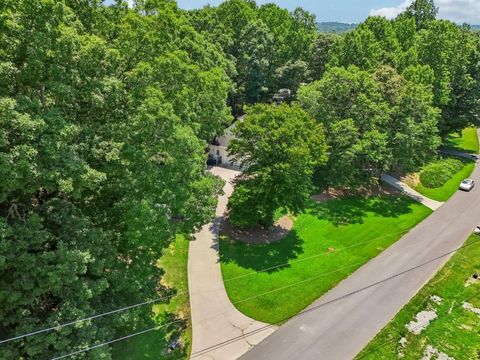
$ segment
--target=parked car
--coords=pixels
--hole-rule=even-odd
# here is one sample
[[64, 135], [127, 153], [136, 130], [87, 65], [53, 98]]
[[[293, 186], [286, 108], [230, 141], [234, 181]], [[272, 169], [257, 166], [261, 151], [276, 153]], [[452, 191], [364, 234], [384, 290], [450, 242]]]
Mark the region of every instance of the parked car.
[[472, 190], [475, 185], [475, 181], [471, 179], [466, 179], [462, 181], [459, 188], [461, 189], [459, 190], [467, 191], [467, 192]]
[[480, 236], [480, 226], [477, 226], [475, 230], [474, 231], [475, 234]]

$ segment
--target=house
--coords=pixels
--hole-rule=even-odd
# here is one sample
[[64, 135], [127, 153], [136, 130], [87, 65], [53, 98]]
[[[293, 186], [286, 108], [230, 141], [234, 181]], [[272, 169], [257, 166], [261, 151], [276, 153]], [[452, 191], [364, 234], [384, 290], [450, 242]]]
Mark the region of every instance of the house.
[[[240, 167], [240, 164], [234, 161], [231, 156], [228, 155], [228, 147], [231, 140], [235, 138], [233, 132], [235, 128], [237, 122], [234, 122], [231, 126], [227, 128], [222, 136], [218, 137], [209, 145], [208, 149], [209, 153], [208, 158], [208, 164], [213, 165], [219, 165]], [[242, 121], [244, 117], [240, 117], [237, 121]]]

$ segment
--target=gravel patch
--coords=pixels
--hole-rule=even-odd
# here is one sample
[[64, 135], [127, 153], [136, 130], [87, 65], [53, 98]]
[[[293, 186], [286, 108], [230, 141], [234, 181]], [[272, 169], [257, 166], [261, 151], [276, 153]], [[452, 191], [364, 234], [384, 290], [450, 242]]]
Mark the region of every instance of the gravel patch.
[[432, 358], [436, 360], [455, 360], [455, 359], [442, 352], [430, 345], [429, 344], [426, 348], [424, 355], [422, 359], [423, 360], [431, 360]]
[[463, 308], [476, 314], [480, 316], [480, 310], [479, 308], [475, 308], [473, 305], [466, 302], [465, 302], [462, 304]]
[[412, 333], [416, 335], [418, 335], [429, 326], [430, 322], [436, 319], [438, 316], [435, 310], [431, 310], [429, 311], [425, 311], [419, 312], [416, 316], [416, 322], [415, 320], [406, 325], [406, 328]]

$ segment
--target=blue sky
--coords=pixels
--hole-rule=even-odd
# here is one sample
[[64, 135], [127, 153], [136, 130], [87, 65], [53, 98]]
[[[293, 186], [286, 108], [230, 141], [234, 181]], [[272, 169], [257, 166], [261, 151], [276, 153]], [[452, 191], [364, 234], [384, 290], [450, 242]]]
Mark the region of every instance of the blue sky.
[[[275, 3], [282, 7], [292, 10], [296, 7], [300, 6], [316, 15], [318, 21], [335, 21], [353, 23], [358, 23], [364, 20], [368, 15], [380, 15], [389, 18], [394, 18], [408, 6], [414, 0], [257, 0], [257, 4], [271, 3]], [[435, 0], [435, 4], [439, 9], [439, 17], [459, 23], [467, 23], [480, 25], [480, 0]], [[214, 5], [220, 4], [223, 0], [177, 0], [179, 7], [185, 9], [189, 9], [200, 8], [207, 4]], [[131, 4], [136, 0], [124, 0]], [[108, 4], [114, 0], [104, 0]]]
[[[273, 2], [283, 7], [290, 9], [300, 6], [316, 15], [319, 21], [361, 22], [369, 15], [382, 15], [388, 18], [394, 17], [411, 3], [412, 0], [257, 0], [258, 4]], [[451, 20], [459, 23], [468, 22], [466, 23], [480, 24], [480, 0], [436, 0], [435, 2], [439, 9], [439, 17]], [[218, 5], [223, 0], [177, 0], [178, 5], [182, 8], [187, 9], [198, 8], [207, 4]]]
[[[316, 14], [318, 21], [324, 21], [359, 22], [366, 18], [371, 10], [374, 9], [398, 5], [399, 0], [370, 0], [366, 1], [362, 0], [278, 0], [258, 0], [258, 4], [273, 2], [282, 7], [287, 8], [292, 10], [296, 7], [300, 6], [309, 11]], [[219, 0], [177, 0], [179, 7], [189, 9], [201, 7], [206, 4], [217, 5], [223, 1]]]

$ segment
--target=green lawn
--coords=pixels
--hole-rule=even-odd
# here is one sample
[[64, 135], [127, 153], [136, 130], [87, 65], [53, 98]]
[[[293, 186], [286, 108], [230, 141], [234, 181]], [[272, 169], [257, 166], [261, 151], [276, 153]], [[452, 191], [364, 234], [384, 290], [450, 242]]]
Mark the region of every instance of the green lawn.
[[[308, 211], [296, 218], [293, 230], [286, 238], [277, 243], [262, 245], [249, 245], [222, 238], [220, 246], [222, 271], [228, 295], [237, 308], [245, 314], [255, 319], [270, 323], [282, 322], [299, 312], [342, 280], [396, 241], [406, 232], [430, 214], [431, 210], [403, 196], [387, 196], [367, 199], [354, 197], [313, 204]], [[266, 269], [270, 270], [257, 272]]]
[[434, 200], [441, 201], [445, 201], [449, 199], [458, 189], [461, 181], [466, 178], [470, 176], [474, 169], [474, 162], [466, 160], [465, 165], [462, 170], [458, 172], [449, 180], [441, 187], [437, 188], [429, 188], [420, 183], [415, 187], [415, 190], [427, 197]]
[[[189, 241], [182, 236], [178, 236], [159, 261], [159, 265], [164, 269], [165, 273], [162, 280], [170, 287], [175, 288], [178, 295], [170, 299], [169, 304], [157, 304], [153, 306], [154, 318], [160, 324], [176, 320], [173, 314], [181, 318], [186, 319], [185, 323], [174, 325], [169, 328], [151, 332], [115, 344], [113, 348], [113, 359], [130, 360], [153, 359], [151, 360], [164, 359], [169, 360], [188, 359], [190, 354], [192, 333], [190, 322], [190, 310], [189, 305], [187, 273], [188, 251]], [[164, 352], [168, 345], [166, 339], [175, 332], [180, 332], [180, 339], [185, 345], [184, 351], [177, 351], [167, 354]]]
[[[480, 237], [473, 235], [467, 242], [465, 247], [457, 252], [441, 271], [425, 286], [374, 339], [357, 357], [357, 359], [396, 359], [401, 351], [404, 355], [404, 359], [422, 359], [426, 348], [429, 345], [457, 360], [467, 360], [480, 359], [480, 315], [463, 308], [462, 303], [466, 302], [480, 309], [480, 282], [466, 287], [466, 279], [472, 279], [472, 273], [480, 273]], [[418, 335], [414, 335], [406, 329], [406, 325], [415, 318], [416, 314], [427, 309], [436, 309], [438, 318], [432, 321], [429, 326]], [[431, 296], [438, 296], [443, 299], [440, 305], [431, 300]], [[403, 348], [399, 342], [402, 337], [406, 339], [406, 344]]]
[[467, 128], [462, 131], [462, 135], [461, 137], [457, 134], [453, 134], [449, 136], [447, 144], [446, 143], [447, 147], [452, 148], [456, 150], [477, 154], [479, 151], [479, 144], [477, 132], [477, 128]]

